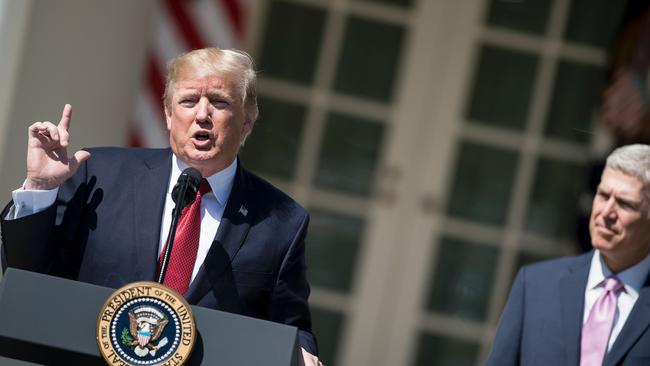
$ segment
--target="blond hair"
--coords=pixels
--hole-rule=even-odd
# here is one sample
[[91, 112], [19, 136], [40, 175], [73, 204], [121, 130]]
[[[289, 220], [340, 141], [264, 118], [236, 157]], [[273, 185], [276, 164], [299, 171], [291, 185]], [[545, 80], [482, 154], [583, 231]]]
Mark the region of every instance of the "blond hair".
[[200, 76], [217, 75], [226, 76], [235, 82], [244, 107], [246, 122], [252, 125], [257, 119], [259, 112], [257, 103], [256, 82], [256, 74], [252, 57], [246, 52], [233, 49], [222, 49], [214, 47], [194, 50], [180, 55], [171, 60], [167, 66], [167, 74], [163, 99], [165, 108], [171, 109], [171, 101], [174, 89], [174, 83], [180, 79], [184, 73], [190, 70]]

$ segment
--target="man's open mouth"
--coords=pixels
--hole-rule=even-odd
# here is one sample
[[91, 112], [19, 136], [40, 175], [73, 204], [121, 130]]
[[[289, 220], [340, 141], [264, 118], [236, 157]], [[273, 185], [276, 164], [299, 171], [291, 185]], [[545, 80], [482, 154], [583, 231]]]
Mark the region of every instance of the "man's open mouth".
[[210, 139], [210, 134], [206, 132], [198, 132], [194, 134], [194, 138], [199, 141], [206, 141]]

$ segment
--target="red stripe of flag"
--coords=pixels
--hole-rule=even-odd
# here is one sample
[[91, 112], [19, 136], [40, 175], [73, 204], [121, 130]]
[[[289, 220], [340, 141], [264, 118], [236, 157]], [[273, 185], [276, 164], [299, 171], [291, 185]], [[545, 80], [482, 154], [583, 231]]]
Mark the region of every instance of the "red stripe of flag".
[[237, 36], [238, 42], [243, 38], [244, 28], [243, 20], [242, 7], [239, 0], [216, 0], [223, 5], [228, 13], [228, 17], [232, 22]]
[[204, 48], [206, 44], [193, 24], [193, 21], [185, 9], [183, 0], [167, 0], [166, 3], [169, 9], [170, 14], [174, 17], [174, 23], [182, 35], [189, 50]]
[[140, 135], [132, 126], [136, 123], [132, 122], [131, 121], [131, 126], [128, 130], [128, 146], [135, 147], [142, 147], [144, 146], [141, 140]]

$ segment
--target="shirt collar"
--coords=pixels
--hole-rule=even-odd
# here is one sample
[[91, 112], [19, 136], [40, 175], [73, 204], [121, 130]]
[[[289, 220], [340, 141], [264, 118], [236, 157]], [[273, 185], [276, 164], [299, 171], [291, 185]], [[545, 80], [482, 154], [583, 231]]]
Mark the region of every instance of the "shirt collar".
[[[220, 205], [224, 206], [227, 202], [232, 189], [232, 187], [238, 164], [237, 159], [235, 159], [228, 167], [208, 177], [205, 177], [210, 185], [212, 191]], [[172, 154], [172, 168], [168, 190], [168, 194], [170, 194], [179, 177], [183, 170], [189, 167], [174, 155], [176, 154]]]
[[[634, 292], [638, 293], [645, 282], [649, 272], [650, 272], [650, 253], [641, 261], [635, 265], [615, 275], [624, 285], [626, 291], [634, 290]], [[587, 283], [587, 289], [590, 290], [599, 286], [605, 278], [612, 275], [612, 273], [605, 263], [599, 250], [595, 250], [592, 258], [590, 271]]]

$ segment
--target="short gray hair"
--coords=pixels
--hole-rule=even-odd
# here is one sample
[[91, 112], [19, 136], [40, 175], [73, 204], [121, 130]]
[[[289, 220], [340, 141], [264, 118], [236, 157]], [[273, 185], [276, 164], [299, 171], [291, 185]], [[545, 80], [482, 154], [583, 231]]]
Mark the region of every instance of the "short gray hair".
[[637, 178], [642, 182], [647, 199], [650, 203], [650, 145], [637, 144], [623, 146], [616, 149], [609, 155], [606, 161], [606, 168], [617, 170], [626, 174]]
[[181, 78], [183, 73], [189, 69], [193, 69], [203, 75], [210, 75], [219, 74], [231, 77], [237, 83], [244, 107], [246, 122], [253, 125], [257, 118], [259, 113], [257, 102], [256, 81], [256, 74], [252, 57], [246, 52], [233, 49], [223, 49], [213, 47], [194, 50], [177, 56], [168, 63], [164, 97], [164, 104], [167, 109], [171, 109], [171, 101], [175, 82]]

